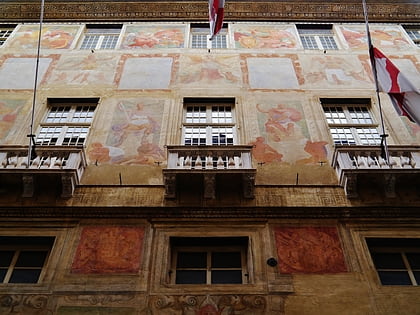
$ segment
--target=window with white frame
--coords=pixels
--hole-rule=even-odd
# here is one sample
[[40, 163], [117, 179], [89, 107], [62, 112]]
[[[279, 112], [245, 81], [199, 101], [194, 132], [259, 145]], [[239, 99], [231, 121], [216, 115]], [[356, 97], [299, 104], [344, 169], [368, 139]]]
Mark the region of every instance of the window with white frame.
[[7, 39], [11, 34], [13, 31], [15, 27], [14, 25], [0, 25], [0, 46], [2, 46]]
[[191, 25], [191, 48], [205, 48], [209, 49], [218, 48], [227, 48], [227, 28], [223, 27], [215, 37], [210, 41], [210, 30], [209, 26], [205, 27], [204, 25]]
[[381, 141], [381, 138], [378, 132], [377, 125], [374, 121], [369, 108], [370, 101], [361, 99], [321, 99], [324, 112], [334, 144], [339, 145], [380, 145]]
[[420, 47], [420, 25], [416, 26], [404, 26], [404, 28], [407, 33], [412, 40], [416, 45]]
[[247, 255], [248, 237], [173, 237], [171, 240], [171, 257], [172, 261], [171, 268], [171, 283], [176, 284], [241, 284], [248, 283]]
[[46, 264], [55, 239], [54, 237], [45, 237], [33, 236], [29, 237], [15, 236], [0, 236], [0, 283], [38, 283], [42, 277]]
[[298, 32], [304, 49], [317, 50], [337, 50], [338, 46], [336, 42], [333, 30], [331, 25], [297, 25]]
[[379, 278], [382, 285], [409, 285], [416, 286], [420, 285], [420, 238], [367, 238], [366, 240], [370, 253], [371, 257]]
[[236, 136], [234, 113], [233, 114], [234, 99], [184, 99], [184, 106], [183, 139], [184, 145], [234, 145]]
[[55, 99], [49, 101], [49, 110], [44, 120], [41, 124], [39, 131], [36, 137], [36, 145], [63, 145], [67, 146], [80, 145], [84, 145], [88, 135], [98, 101], [98, 99]]
[[113, 49], [116, 47], [121, 31], [122, 25], [109, 25], [105, 24], [103, 25], [87, 25], [85, 33], [82, 44], [81, 43], [80, 49]]

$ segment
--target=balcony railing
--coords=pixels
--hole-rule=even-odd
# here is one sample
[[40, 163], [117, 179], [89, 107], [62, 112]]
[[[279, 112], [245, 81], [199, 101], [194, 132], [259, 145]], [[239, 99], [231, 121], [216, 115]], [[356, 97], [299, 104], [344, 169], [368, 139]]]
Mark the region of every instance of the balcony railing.
[[28, 146], [0, 146], [0, 177], [7, 176], [21, 176], [23, 184], [23, 197], [32, 197], [34, 193], [34, 176], [38, 177], [54, 175], [60, 177], [62, 186], [61, 197], [67, 198], [72, 196], [76, 185], [79, 184], [82, 175], [87, 164], [85, 154], [83, 147], [57, 146], [38, 146], [32, 151], [30, 159], [28, 156]]
[[389, 159], [382, 157], [383, 153], [380, 147], [362, 146], [341, 146], [336, 147], [333, 158], [332, 165], [335, 169], [339, 178], [340, 185], [344, 187], [348, 198], [358, 198], [358, 193], [357, 188], [359, 175], [381, 176], [384, 186], [386, 196], [391, 198], [396, 196], [395, 189], [395, 183], [397, 178], [411, 174], [418, 174], [420, 177], [420, 146], [388, 146]]
[[232, 174], [234, 173], [242, 175], [242, 180], [243, 194], [245, 198], [254, 198], [254, 194], [255, 170], [252, 166], [251, 152], [252, 146], [244, 145], [237, 145], [233, 146], [167, 146], [168, 157], [167, 168], [163, 170], [164, 179], [166, 190], [166, 198], [175, 198], [176, 194], [176, 178], [178, 174], [203, 174], [204, 182], [204, 197], [212, 199], [215, 198], [215, 178], [216, 174]]

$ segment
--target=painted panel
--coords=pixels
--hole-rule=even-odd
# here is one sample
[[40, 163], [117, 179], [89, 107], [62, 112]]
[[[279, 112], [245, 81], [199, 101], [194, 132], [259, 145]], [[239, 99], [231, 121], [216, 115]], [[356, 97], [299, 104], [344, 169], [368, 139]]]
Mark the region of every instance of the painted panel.
[[[0, 89], [33, 89], [34, 87], [35, 74], [36, 58], [7, 58], [4, 62], [0, 68]], [[48, 68], [52, 61], [52, 58], [40, 58], [39, 62], [38, 85], [42, 80], [48, 69]]]
[[182, 55], [180, 58], [180, 66], [179, 79], [180, 83], [190, 86], [202, 87], [204, 85], [231, 86], [238, 86], [241, 82], [241, 74], [239, 58], [237, 56], [215, 55], [187, 55], [189, 56]]
[[119, 83], [119, 89], [168, 89], [170, 84], [173, 58], [169, 57], [154, 57], [150, 58], [146, 57], [132, 57], [126, 59], [124, 65]]
[[163, 150], [158, 146], [160, 134], [162, 117], [164, 105], [162, 100], [150, 99], [126, 99], [124, 100], [110, 100], [114, 103], [115, 109], [111, 118], [111, 128], [108, 132], [108, 136], [105, 143], [93, 143], [88, 150], [90, 160], [102, 163], [130, 165], [141, 164], [149, 164], [154, 165], [154, 162], [160, 162], [166, 159]]
[[[381, 49], [383, 48], [387, 49], [400, 50], [404, 50], [412, 47], [408, 40], [404, 36], [400, 28], [396, 26], [377, 26], [371, 25], [369, 28], [373, 44], [377, 47]], [[367, 44], [366, 29], [364, 25], [352, 26], [346, 25], [344, 26], [340, 26], [339, 28], [343, 35], [349, 47], [354, 50], [365, 50], [368, 54], [367, 48]]]
[[0, 99], [0, 140], [4, 139], [9, 133], [15, 125], [16, 119], [19, 113], [20, 113], [26, 102], [26, 100], [20, 100]]
[[360, 60], [355, 55], [353, 58], [346, 56], [317, 55], [313, 56], [309, 55], [304, 55], [299, 57], [305, 81], [305, 85], [311, 88], [327, 88], [327, 87], [348, 89], [351, 88], [368, 88], [372, 82], [368, 74], [365, 70]]
[[[41, 36], [41, 49], [65, 49], [69, 48], [73, 42], [78, 30], [80, 29], [80, 26], [74, 25], [52, 25], [44, 24]], [[9, 47], [20, 49], [29, 49], [37, 47], [39, 34], [39, 25], [22, 25], [8, 43]]]
[[152, 27], [150, 26], [144, 26], [132, 25], [127, 27], [121, 46], [122, 49], [153, 48], [183, 48], [185, 39], [185, 25], [176, 26], [174, 25], [166, 26], [161, 25]]
[[48, 82], [51, 85], [67, 86], [94, 85], [114, 85], [114, 77], [119, 57], [108, 54], [92, 53], [89, 51], [87, 55], [72, 54], [62, 55], [60, 59], [57, 63]]
[[134, 273], [138, 272], [140, 264], [140, 257], [145, 229], [136, 227], [122, 227], [102, 226], [100, 227], [85, 227], [82, 231], [80, 240], [73, 263], [71, 270], [72, 273], [88, 274], [93, 273], [101, 274], [110, 273]]
[[235, 46], [237, 48], [265, 48], [263, 49], [272, 48], [296, 48], [298, 42], [295, 28], [291, 26], [278, 26], [274, 25], [268, 26], [261, 26], [241, 24], [235, 24], [231, 25], [234, 36]]
[[279, 227], [274, 229], [278, 256], [279, 260], [279, 268], [281, 273], [338, 273], [347, 271], [343, 253], [337, 231], [335, 227]]
[[278, 58], [272, 57], [270, 58], [247, 58], [248, 71], [249, 77], [249, 83], [251, 88], [260, 89], [298, 89], [299, 85], [293, 65], [292, 59], [286, 58]]
[[58, 309], [58, 315], [115, 315], [130, 315], [139, 314], [135, 308], [123, 307], [96, 307], [92, 306], [90, 307], [68, 306], [63, 306]]

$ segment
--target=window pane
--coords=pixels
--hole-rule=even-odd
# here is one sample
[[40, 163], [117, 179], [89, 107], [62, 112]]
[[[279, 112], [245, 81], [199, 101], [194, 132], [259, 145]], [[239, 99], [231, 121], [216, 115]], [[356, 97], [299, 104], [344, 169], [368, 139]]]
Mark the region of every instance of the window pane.
[[46, 120], [47, 123], [58, 123], [67, 122], [69, 115], [70, 109], [72, 109], [68, 106], [59, 106], [55, 107], [52, 107], [49, 112], [47, 117]]
[[419, 284], [420, 286], [420, 271], [414, 271], [413, 274], [416, 280], [418, 286]]
[[9, 281], [9, 283], [37, 283], [41, 272], [41, 269], [15, 269], [13, 272]]
[[68, 127], [63, 140], [63, 145], [83, 145], [88, 133], [89, 129], [88, 127]]
[[95, 49], [100, 37], [100, 35], [86, 35], [80, 48], [81, 49]]
[[194, 48], [207, 48], [207, 34], [193, 34], [192, 37], [192, 42], [191, 47]]
[[212, 272], [211, 279], [211, 283], [214, 284], [241, 284], [242, 282], [242, 272], [239, 270], [213, 270]]
[[15, 252], [13, 251], [0, 251], [0, 267], [6, 267], [10, 266], [10, 264], [12, 260], [13, 256]]
[[212, 255], [211, 264], [211, 268], [241, 268], [241, 253], [239, 252], [213, 252]]
[[334, 49], [334, 50], [338, 49], [338, 47], [335, 41], [333, 36], [319, 36], [319, 38], [324, 49]]
[[383, 285], [410, 285], [412, 284], [410, 279], [408, 273], [403, 271], [378, 271], [379, 276]]
[[353, 145], [356, 143], [353, 135], [350, 128], [330, 128], [330, 131], [335, 144], [346, 145]]
[[347, 120], [342, 107], [338, 107], [328, 106], [324, 108], [324, 112], [328, 123], [331, 124], [343, 124], [347, 123]]
[[111, 49], [115, 48], [119, 37], [119, 35], [105, 35], [101, 36], [103, 37], [100, 49]]
[[300, 36], [304, 49], [318, 49], [318, 46], [314, 37], [312, 36]]
[[177, 268], [206, 268], [207, 266], [207, 253], [205, 252], [178, 252], [177, 259]]
[[7, 272], [7, 269], [4, 269], [0, 268], [0, 283], [1, 283], [3, 282]]
[[60, 136], [62, 129], [62, 127], [42, 127], [41, 130], [36, 139], [36, 143], [40, 145], [55, 145], [57, 142]]
[[91, 123], [93, 118], [93, 115], [95, 110], [95, 106], [77, 106], [77, 107], [71, 121], [72, 122], [79, 123], [77, 122], [84, 123]]
[[412, 270], [413, 269], [420, 269], [420, 253], [406, 253], [406, 256]]
[[366, 145], [380, 145], [381, 141], [380, 135], [379, 134], [376, 128], [356, 128], [356, 131], [360, 139], [361, 144]]
[[372, 257], [374, 262], [377, 269], [406, 269], [401, 254], [397, 253], [372, 253]]
[[46, 251], [21, 251], [17, 260], [15, 267], [41, 267], [43, 266], [48, 252]]
[[205, 284], [206, 282], [206, 272], [204, 269], [203, 271], [197, 270], [188, 271], [184, 270], [177, 270], [176, 277], [176, 283], [179, 284]]

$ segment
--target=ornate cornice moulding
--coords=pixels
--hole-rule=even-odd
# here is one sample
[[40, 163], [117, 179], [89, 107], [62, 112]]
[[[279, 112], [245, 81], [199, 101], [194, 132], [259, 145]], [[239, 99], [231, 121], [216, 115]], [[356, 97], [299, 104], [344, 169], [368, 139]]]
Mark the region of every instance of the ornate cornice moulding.
[[[44, 18], [46, 22], [61, 21], [191, 21], [208, 21], [208, 9], [206, 0], [198, 1], [129, 1], [123, 0], [111, 1], [99, 0], [93, 1], [87, 0], [83, 1], [45, 0], [45, 11]], [[231, 0], [226, 2], [225, 9], [225, 21], [304, 21], [359, 22], [363, 21], [363, 14], [361, 1], [321, 1], [239, 1]], [[372, 1], [368, 5], [370, 22], [388, 22], [415, 23], [420, 20], [420, 6], [417, 0]], [[4, 22], [36, 22], [39, 18], [41, 0], [7, 1], [0, 2], [0, 20]]]

